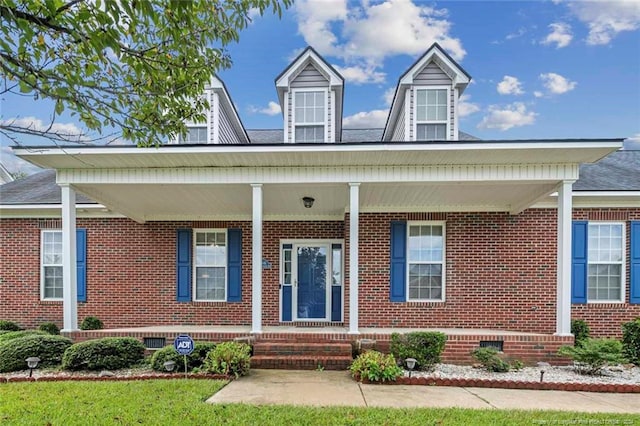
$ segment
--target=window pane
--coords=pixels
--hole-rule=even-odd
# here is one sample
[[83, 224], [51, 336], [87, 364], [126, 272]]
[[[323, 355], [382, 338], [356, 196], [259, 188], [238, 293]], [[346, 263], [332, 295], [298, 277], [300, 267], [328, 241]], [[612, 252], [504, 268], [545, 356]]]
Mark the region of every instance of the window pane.
[[63, 285], [62, 266], [46, 266], [44, 269], [44, 298], [63, 298]]
[[332, 285], [340, 286], [342, 282], [342, 248], [334, 247], [332, 250]]
[[201, 300], [224, 300], [225, 286], [225, 269], [221, 267], [217, 268], [207, 267], [198, 267], [196, 270], [196, 299]]
[[296, 142], [319, 143], [324, 142], [324, 126], [297, 126], [295, 130], [295, 138]]
[[427, 111], [426, 106], [417, 105], [416, 111], [417, 117], [416, 116], [417, 121], [426, 121], [427, 119]]
[[435, 120], [446, 120], [446, 105], [442, 106], [437, 106]]

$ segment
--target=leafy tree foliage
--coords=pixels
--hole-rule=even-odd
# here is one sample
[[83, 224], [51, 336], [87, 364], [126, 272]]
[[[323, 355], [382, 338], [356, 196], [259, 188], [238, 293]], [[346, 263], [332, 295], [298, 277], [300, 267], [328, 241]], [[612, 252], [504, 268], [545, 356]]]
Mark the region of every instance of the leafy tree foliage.
[[121, 137], [142, 146], [152, 146], [178, 134], [186, 134], [184, 120], [204, 121], [207, 101], [200, 96], [212, 74], [232, 64], [226, 46], [239, 39], [239, 34], [251, 21], [251, 16], [271, 11], [280, 14], [293, 0], [0, 0], [0, 97], [10, 93], [52, 100], [54, 104], [49, 128], [25, 125], [19, 121], [0, 121], [0, 132], [17, 142], [20, 134], [45, 136], [55, 141], [87, 142], [88, 136], [68, 133], [52, 125], [65, 109], [78, 118], [91, 133], [114, 138]]

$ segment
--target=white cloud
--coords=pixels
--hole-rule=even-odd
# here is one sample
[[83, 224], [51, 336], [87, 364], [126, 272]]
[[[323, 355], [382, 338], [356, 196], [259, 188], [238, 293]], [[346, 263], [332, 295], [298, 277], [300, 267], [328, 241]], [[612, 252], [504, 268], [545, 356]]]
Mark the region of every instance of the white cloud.
[[383, 95], [383, 99], [385, 103], [385, 105], [390, 106], [391, 106], [392, 103], [395, 96], [396, 87], [390, 87], [385, 91]]
[[605, 45], [610, 43], [613, 38], [623, 31], [634, 31], [640, 28], [640, 1], [636, 0], [627, 0], [625, 1], [581, 1], [567, 2], [568, 7], [575, 15], [578, 19], [587, 25], [589, 29], [589, 33], [586, 40], [588, 45]]
[[356, 129], [371, 128], [382, 128], [385, 126], [389, 110], [373, 110], [366, 112], [359, 112], [350, 116], [345, 117], [343, 120], [343, 127], [346, 128]]
[[464, 117], [480, 111], [480, 107], [478, 104], [470, 102], [470, 95], [464, 94], [458, 99], [458, 113], [459, 117]]
[[517, 32], [508, 34], [505, 38], [507, 40], [509, 40], [521, 37], [522, 36], [527, 32], [526, 28], [520, 27]]
[[344, 77], [346, 81], [357, 85], [371, 83], [383, 83], [385, 80], [386, 74], [383, 72], [376, 71], [374, 66], [360, 66], [358, 65], [342, 67], [337, 65], [332, 66]]
[[42, 120], [32, 116], [27, 117], [19, 117], [1, 120], [0, 121], [0, 125], [25, 129], [35, 132], [43, 133], [46, 135], [62, 137], [68, 139], [74, 139], [78, 141], [83, 141], [87, 140], [86, 133], [75, 124], [73, 123], [60, 123], [54, 122], [45, 124]]
[[534, 91], [533, 93], [536, 98], [540, 98], [544, 96], [544, 94], [540, 91]]
[[549, 45], [555, 43], [557, 49], [565, 47], [569, 45], [573, 37], [571, 30], [571, 26], [568, 24], [560, 22], [549, 24], [551, 31], [547, 36], [542, 42], [542, 44]]
[[466, 54], [460, 40], [450, 34], [452, 24], [447, 18], [448, 10], [420, 5], [411, 0], [388, 0], [380, 2], [363, 1], [358, 3], [341, 0], [301, 0], [296, 2], [294, 8], [299, 32], [307, 43], [315, 48], [320, 54], [341, 58], [346, 62], [344, 68], [349, 70], [355, 83], [365, 78], [362, 74], [369, 75], [368, 81], [383, 81], [383, 73], [376, 71], [387, 57], [398, 55], [409, 55], [416, 56], [423, 53], [432, 43], [437, 42], [456, 60], [462, 60]]
[[281, 113], [281, 108], [279, 104], [273, 101], [269, 101], [268, 106], [262, 108], [251, 105], [247, 108], [250, 113], [258, 113], [273, 116], [277, 115]]
[[20, 173], [24, 173], [28, 175], [36, 172], [41, 170], [41, 169], [26, 161], [19, 158], [15, 156], [12, 150], [9, 146], [2, 146], [0, 149], [0, 158], [3, 165], [9, 172], [13, 174]]
[[517, 102], [501, 107], [492, 104], [489, 108], [489, 113], [482, 120], [477, 127], [481, 129], [498, 129], [504, 131], [508, 130], [514, 127], [517, 127], [534, 124], [537, 114], [531, 111], [527, 111], [527, 108], [525, 104], [520, 102]]
[[504, 95], [519, 95], [524, 93], [521, 82], [515, 77], [511, 76], [505, 75], [503, 79], [497, 86], [497, 90], [499, 94]]
[[568, 92], [572, 90], [576, 87], [577, 83], [569, 80], [561, 75], [554, 73], [542, 73], [539, 77], [543, 82], [544, 87], [552, 94], [562, 94]]

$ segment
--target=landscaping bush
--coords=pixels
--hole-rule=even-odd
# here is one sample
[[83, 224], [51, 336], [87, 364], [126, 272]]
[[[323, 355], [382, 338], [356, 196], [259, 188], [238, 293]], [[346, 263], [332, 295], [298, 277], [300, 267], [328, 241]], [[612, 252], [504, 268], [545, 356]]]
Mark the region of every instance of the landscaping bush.
[[623, 337], [622, 341], [623, 347], [623, 353], [630, 362], [640, 367], [640, 317], [622, 325], [623, 333]]
[[507, 372], [512, 369], [518, 369], [522, 368], [522, 363], [518, 361], [514, 363], [513, 368], [510, 363], [501, 358], [498, 351], [494, 348], [486, 347], [488, 348], [478, 348], [472, 351], [471, 350], [471, 355], [489, 371], [496, 372]]
[[22, 330], [18, 331], [7, 331], [1, 334], [0, 335], [0, 344], [9, 340], [13, 340], [14, 339], [19, 338], [30, 335], [47, 335], [48, 333], [42, 331], [36, 330]]
[[27, 369], [26, 357], [36, 357], [41, 358], [37, 368], [46, 367], [54, 367], [60, 364], [63, 354], [72, 344], [71, 340], [61, 336], [55, 336], [44, 334], [40, 335], [31, 333], [31, 335], [24, 335], [11, 340], [0, 343], [0, 373]]
[[[185, 368], [184, 361], [184, 356], [179, 354], [172, 345], [155, 351], [151, 358], [151, 366], [153, 370], [165, 372], [164, 363], [170, 360], [176, 362], [175, 372], [184, 372]], [[187, 356], [187, 369], [191, 370], [202, 367], [208, 353], [216, 347], [216, 343], [202, 342], [196, 342], [192, 353]]]
[[588, 339], [583, 342], [582, 346], [561, 346], [558, 352], [560, 355], [572, 358], [576, 369], [579, 373], [593, 375], [599, 374], [601, 369], [607, 365], [614, 365], [622, 363], [626, 361], [622, 353], [622, 343], [614, 339]]
[[82, 330], [98, 330], [103, 329], [103, 322], [98, 318], [94, 316], [87, 316], [82, 322], [80, 326], [81, 331]]
[[0, 320], [0, 330], [13, 331], [17, 331], [21, 330], [21, 329], [18, 324], [15, 323], [15, 322], [3, 320]]
[[433, 367], [435, 364], [440, 362], [440, 356], [443, 352], [446, 340], [446, 334], [438, 332], [413, 332], [404, 334], [393, 333], [391, 337], [390, 352], [402, 365], [408, 357], [416, 359], [416, 368], [420, 370], [427, 370]]
[[250, 357], [251, 347], [245, 343], [231, 342], [219, 343], [215, 348], [208, 353], [204, 362], [204, 369], [211, 373], [217, 374], [234, 375], [237, 377], [242, 376], [248, 373], [250, 366]]
[[380, 352], [373, 350], [369, 350], [359, 355], [353, 362], [349, 368], [352, 376], [357, 380], [361, 380], [365, 379], [374, 382], [394, 381], [399, 377], [403, 375], [403, 369], [397, 365], [396, 360], [392, 354], [386, 355]]
[[58, 335], [60, 334], [60, 330], [56, 324], [52, 322], [47, 322], [40, 324], [39, 329], [39, 330], [47, 333], [53, 335]]
[[144, 360], [144, 354], [145, 348], [143, 344], [135, 338], [126, 337], [120, 338], [108, 337], [83, 342], [75, 344], [68, 348], [65, 352], [62, 359], [62, 368], [70, 370], [97, 370], [108, 369], [112, 370], [124, 368], [129, 368]]
[[574, 346], [582, 346], [583, 342], [590, 337], [590, 330], [588, 325], [585, 320], [576, 319], [571, 321], [571, 332], [574, 336], [575, 340]]

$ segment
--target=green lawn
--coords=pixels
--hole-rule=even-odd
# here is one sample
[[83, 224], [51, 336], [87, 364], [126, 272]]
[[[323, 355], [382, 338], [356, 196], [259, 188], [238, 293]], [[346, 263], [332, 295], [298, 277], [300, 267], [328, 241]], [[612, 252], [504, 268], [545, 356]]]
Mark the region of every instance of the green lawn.
[[605, 414], [589, 414], [565, 412], [540, 412], [454, 409], [389, 409], [367, 408], [315, 408], [282, 406], [210, 405], [203, 402], [224, 386], [225, 382], [209, 380], [155, 380], [149, 381], [114, 382], [53, 382], [0, 384], [0, 425], [79, 425], [124, 424], [171, 425], [177, 424], [204, 425], [234, 424], [245, 425], [392, 425], [400, 424], [415, 425], [438, 425], [591, 424], [638, 424], [640, 416]]

